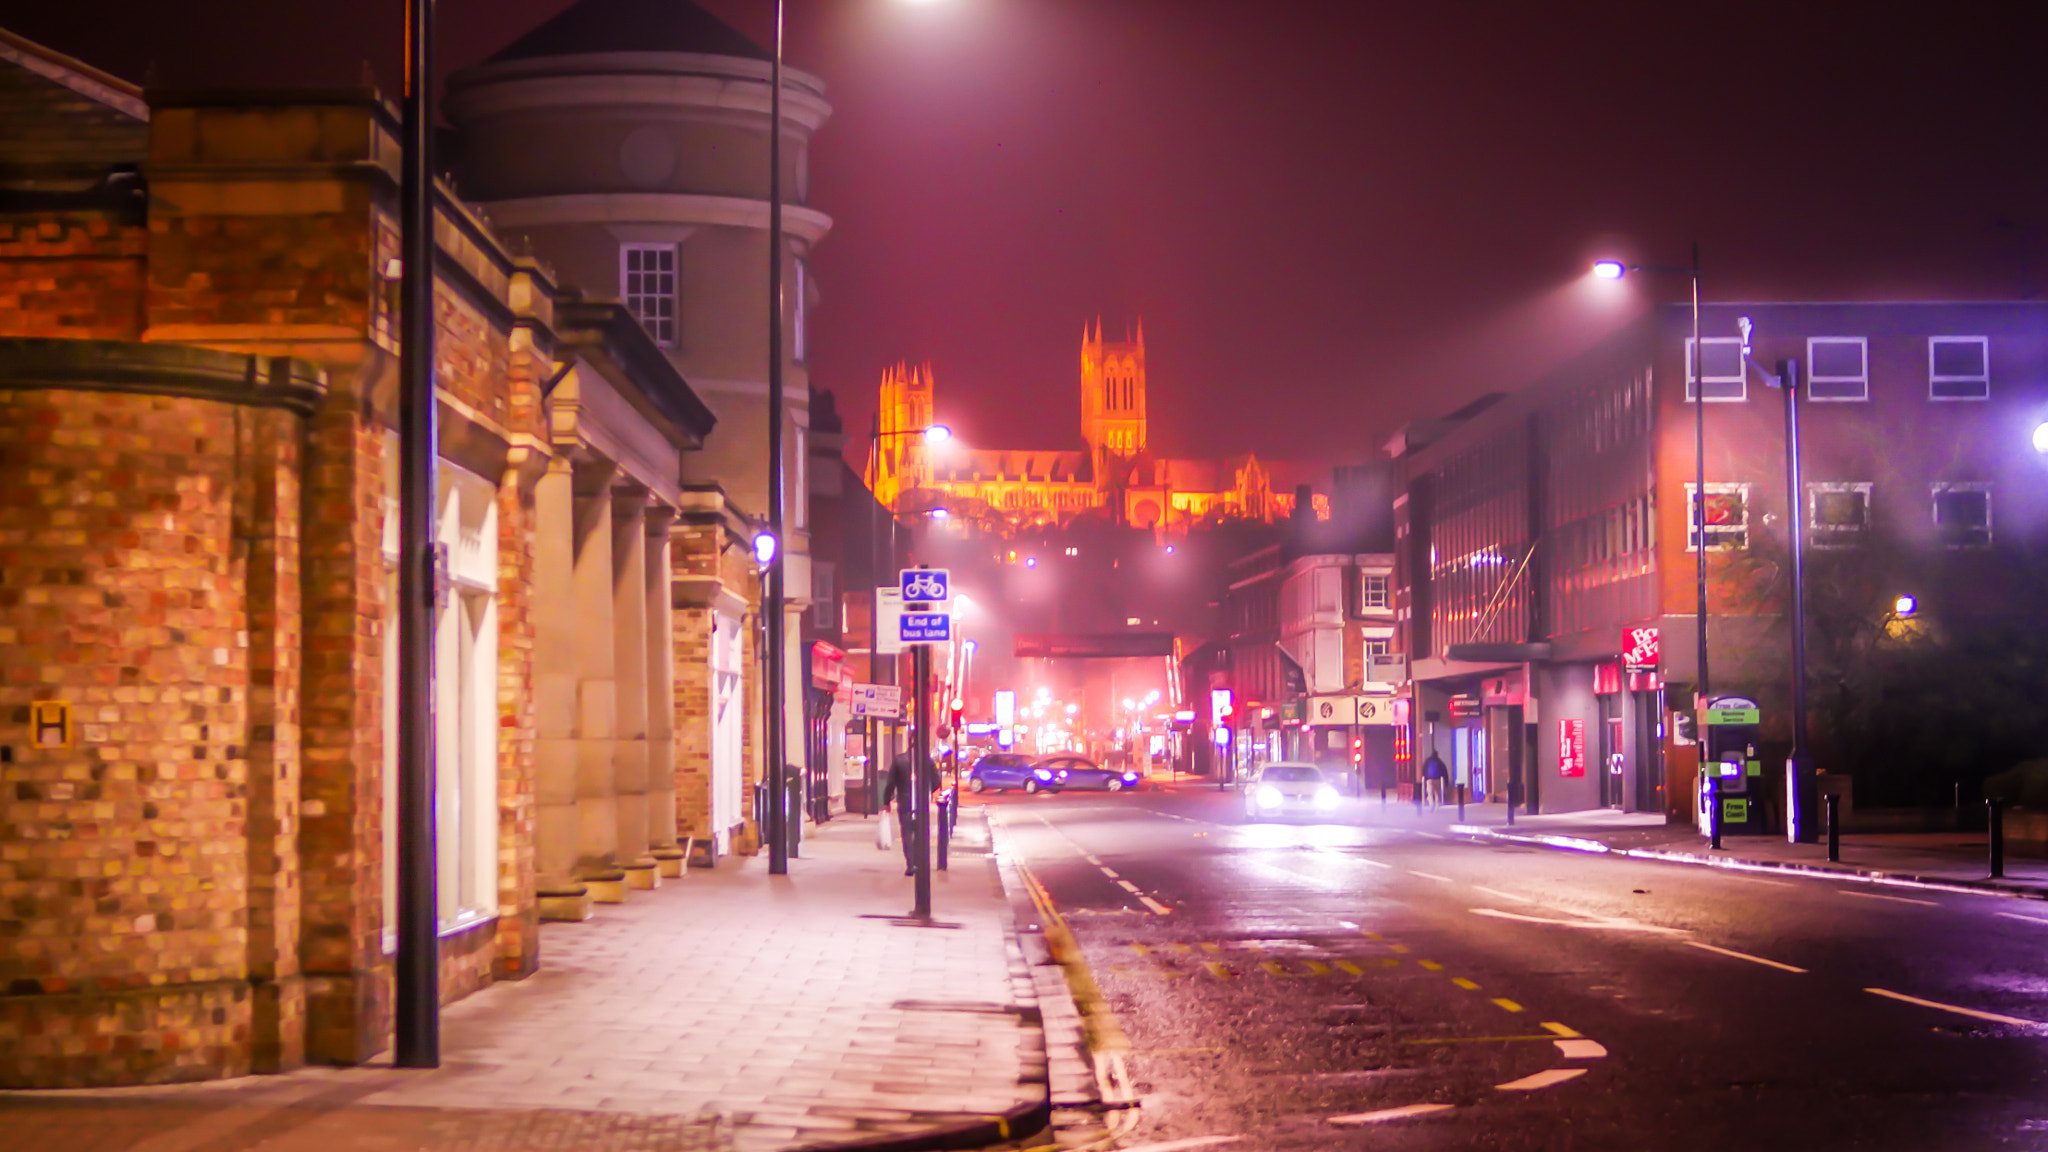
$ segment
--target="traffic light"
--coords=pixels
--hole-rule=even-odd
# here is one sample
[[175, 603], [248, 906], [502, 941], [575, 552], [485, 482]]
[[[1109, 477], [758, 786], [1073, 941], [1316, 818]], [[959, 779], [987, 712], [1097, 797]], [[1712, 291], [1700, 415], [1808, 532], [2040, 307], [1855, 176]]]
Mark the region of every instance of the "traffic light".
[[962, 731], [964, 708], [964, 700], [956, 698], [951, 701], [950, 710], [951, 726], [956, 733]]
[[1362, 763], [1363, 755], [1363, 743], [1362, 736], [1353, 736], [1351, 748], [1351, 759], [1354, 764]]

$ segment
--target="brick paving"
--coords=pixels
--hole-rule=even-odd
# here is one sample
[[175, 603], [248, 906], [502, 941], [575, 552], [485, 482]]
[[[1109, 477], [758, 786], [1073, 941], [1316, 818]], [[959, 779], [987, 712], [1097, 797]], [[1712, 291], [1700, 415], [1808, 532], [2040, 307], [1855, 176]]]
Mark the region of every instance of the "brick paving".
[[601, 910], [594, 921], [542, 927], [542, 969], [525, 980], [494, 985], [444, 1011], [442, 1068], [311, 1068], [283, 1075], [163, 1088], [0, 1094], [0, 1120], [12, 1152], [230, 1152], [431, 1148], [486, 1152], [726, 1149], [755, 1152], [922, 1133], [1046, 1101], [1047, 1060], [1033, 975], [1007, 923], [1010, 918], [979, 819], [962, 820], [950, 872], [935, 875], [934, 908], [942, 927], [897, 926], [912, 897], [897, 854], [874, 848], [872, 821], [842, 818], [814, 831], [787, 877], [768, 877], [764, 858], [732, 859]]

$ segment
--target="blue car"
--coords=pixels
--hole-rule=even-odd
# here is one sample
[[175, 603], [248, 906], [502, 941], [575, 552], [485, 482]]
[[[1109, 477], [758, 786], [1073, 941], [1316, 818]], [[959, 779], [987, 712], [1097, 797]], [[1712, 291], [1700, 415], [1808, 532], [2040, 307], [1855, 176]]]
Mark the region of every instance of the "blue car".
[[1103, 767], [1083, 757], [1068, 755], [1056, 755], [1042, 758], [1037, 765], [1038, 770], [1052, 772], [1052, 787], [1063, 791], [1067, 789], [1094, 789], [1114, 792], [1137, 787], [1142, 777], [1134, 770]]
[[1056, 787], [1053, 770], [1035, 766], [1024, 756], [1011, 753], [990, 753], [981, 757], [970, 771], [968, 785], [971, 792], [980, 793], [991, 789], [1001, 791], [1019, 789], [1029, 794]]

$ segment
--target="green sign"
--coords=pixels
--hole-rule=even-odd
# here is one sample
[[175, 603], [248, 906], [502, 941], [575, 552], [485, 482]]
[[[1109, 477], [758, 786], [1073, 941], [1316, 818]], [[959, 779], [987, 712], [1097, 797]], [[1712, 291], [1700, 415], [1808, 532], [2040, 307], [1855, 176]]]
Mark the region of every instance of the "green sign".
[[1722, 818], [1723, 824], [1744, 823], [1748, 822], [1748, 799], [1731, 797], [1722, 799]]
[[1760, 761], [1756, 760], [1748, 760], [1746, 763], [1746, 775], [1753, 777], [1762, 776], [1762, 766]]
[[1707, 724], [1712, 725], [1760, 725], [1760, 708], [1710, 708], [1707, 713]]

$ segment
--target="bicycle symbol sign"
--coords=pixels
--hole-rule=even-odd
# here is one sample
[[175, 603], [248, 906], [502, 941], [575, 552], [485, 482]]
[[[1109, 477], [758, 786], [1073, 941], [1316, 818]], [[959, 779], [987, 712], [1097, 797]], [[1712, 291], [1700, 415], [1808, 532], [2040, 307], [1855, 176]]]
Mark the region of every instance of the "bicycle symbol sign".
[[941, 602], [949, 599], [949, 571], [942, 569], [912, 569], [900, 571], [900, 593], [903, 601], [911, 603]]

